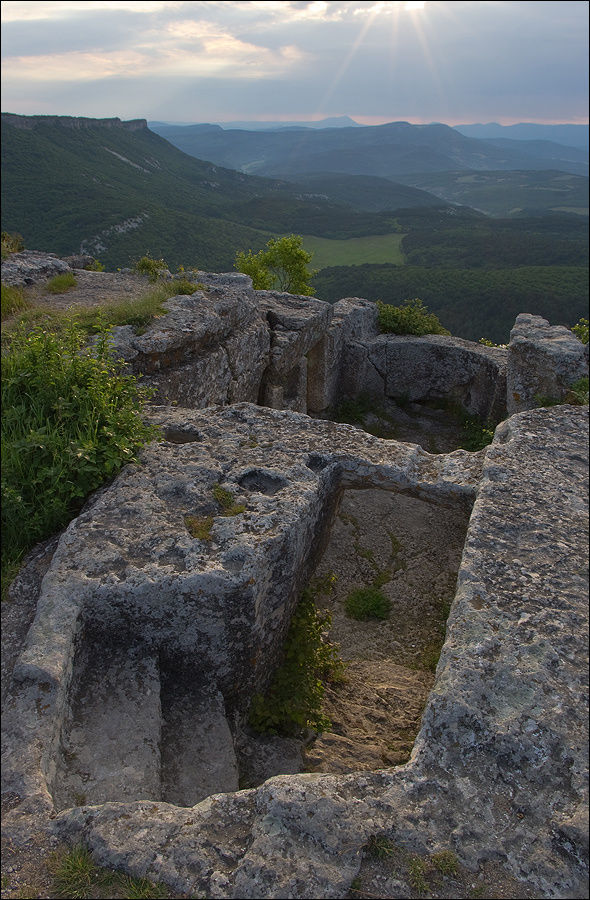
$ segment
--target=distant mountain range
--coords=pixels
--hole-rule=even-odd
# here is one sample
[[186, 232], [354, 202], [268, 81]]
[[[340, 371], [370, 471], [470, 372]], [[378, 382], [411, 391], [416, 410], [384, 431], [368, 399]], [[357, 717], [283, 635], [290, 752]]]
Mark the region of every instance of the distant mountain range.
[[295, 181], [304, 175], [323, 173], [376, 176], [396, 180], [405, 180], [410, 175], [438, 172], [520, 170], [556, 170], [579, 175], [588, 175], [588, 159], [585, 151], [549, 142], [474, 139], [444, 124], [412, 125], [405, 121], [376, 126], [262, 131], [227, 130], [215, 125], [173, 126], [153, 126], [154, 130], [187, 154], [247, 173]]
[[580, 124], [558, 124], [520, 123], [508, 126], [503, 126], [496, 123], [479, 124], [458, 125], [454, 128], [466, 136], [481, 139], [506, 139], [524, 141], [548, 141], [562, 145], [576, 147], [587, 152], [589, 147], [589, 126]]
[[[214, 270], [231, 270], [237, 249], [261, 249], [270, 236], [293, 232], [332, 238], [345, 238], [388, 233], [396, 229], [394, 209], [401, 206], [440, 205], [445, 202], [420, 190], [387, 182], [387, 193], [378, 185], [364, 190], [354, 178], [347, 187], [328, 177], [322, 184], [307, 182], [302, 186], [245, 174], [188, 156], [148, 128], [145, 121], [100, 120], [76, 117], [2, 115], [2, 230], [21, 232], [27, 246], [67, 254], [84, 250], [98, 257], [110, 267], [128, 265], [147, 251], [163, 256], [171, 265], [193, 265]], [[386, 205], [369, 202], [355, 204], [359, 196], [370, 192], [387, 198]]]

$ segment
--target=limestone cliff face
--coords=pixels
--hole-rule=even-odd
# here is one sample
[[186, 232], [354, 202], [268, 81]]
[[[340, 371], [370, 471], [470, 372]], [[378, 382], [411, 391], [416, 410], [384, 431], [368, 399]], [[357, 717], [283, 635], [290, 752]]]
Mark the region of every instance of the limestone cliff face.
[[6, 124], [24, 130], [32, 130], [42, 124], [54, 125], [77, 130], [91, 127], [120, 128], [130, 131], [135, 131], [147, 128], [147, 120], [139, 119], [123, 121], [116, 117], [105, 119], [97, 119], [85, 117], [53, 116], [27, 116], [8, 113], [3, 113], [1, 117], [2, 124]]

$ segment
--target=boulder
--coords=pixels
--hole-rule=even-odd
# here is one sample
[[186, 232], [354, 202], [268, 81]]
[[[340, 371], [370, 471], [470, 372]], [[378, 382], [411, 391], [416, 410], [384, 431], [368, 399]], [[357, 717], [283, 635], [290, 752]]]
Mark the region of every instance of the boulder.
[[552, 326], [542, 317], [522, 313], [518, 316], [510, 335], [507, 375], [507, 406], [509, 414], [551, 403], [564, 402], [571, 385], [581, 378], [588, 375], [588, 362], [587, 349], [569, 329], [563, 326]]
[[14, 286], [24, 286], [42, 282], [56, 275], [71, 272], [71, 267], [67, 262], [59, 258], [54, 254], [41, 251], [25, 250], [17, 253], [10, 254], [8, 258], [1, 263], [1, 280], [3, 284]]

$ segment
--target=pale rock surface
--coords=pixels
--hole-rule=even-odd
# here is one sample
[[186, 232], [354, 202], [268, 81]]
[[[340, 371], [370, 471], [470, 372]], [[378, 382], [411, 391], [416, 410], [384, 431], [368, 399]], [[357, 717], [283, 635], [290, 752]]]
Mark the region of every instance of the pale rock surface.
[[444, 335], [428, 335], [420, 336], [387, 334], [349, 343], [346, 349], [348, 378], [345, 389], [352, 397], [365, 391], [378, 397], [406, 402], [454, 402], [482, 419], [496, 422], [505, 417], [506, 373], [507, 351], [501, 348], [492, 348], [458, 338]]
[[548, 321], [538, 316], [523, 313], [518, 315], [510, 336], [507, 376], [507, 406], [509, 414], [536, 407], [544, 401], [563, 402], [571, 385], [581, 378], [588, 375], [588, 347], [583, 345], [568, 327], [550, 325]]
[[[503, 423], [486, 452], [433, 457], [415, 446], [382, 441], [348, 427], [241, 404], [236, 407], [195, 412], [159, 410], [155, 414], [171, 438], [180, 435], [184, 443], [147, 448], [144, 465], [128, 467], [65, 532], [43, 584], [38, 611], [7, 702], [5, 784], [20, 803], [4, 820], [7, 829], [51, 813], [50, 786], [59, 754], [56, 737], [67, 710], [74, 637], [91, 622], [121, 638], [125, 620], [146, 645], [161, 648], [173, 664], [191, 658], [225, 691], [244, 678], [243, 644], [252, 633], [263, 654], [272, 655], [270, 642], [256, 624], [278, 636], [286, 588], [300, 582], [329, 511], [333, 486], [370, 485], [409, 491], [420, 497], [477, 494], [436, 679], [410, 763], [381, 773], [277, 776], [256, 789], [210, 796], [190, 809], [144, 800], [82, 807], [61, 812], [53, 823], [61, 839], [87, 842], [97, 861], [215, 898], [345, 897], [362, 862], [362, 849], [370, 835], [384, 833], [395, 843], [420, 854], [450, 848], [472, 870], [489, 860], [545, 897], [587, 897], [587, 444], [588, 410], [564, 406], [521, 413]], [[243, 515], [215, 517], [210, 544], [183, 533], [182, 515], [207, 511], [210, 487], [218, 480], [247, 506]]]
[[56, 275], [71, 272], [71, 267], [67, 262], [59, 258], [55, 254], [31, 250], [24, 250], [17, 253], [10, 254], [8, 258], [1, 263], [1, 280], [3, 284], [20, 287], [44, 281]]

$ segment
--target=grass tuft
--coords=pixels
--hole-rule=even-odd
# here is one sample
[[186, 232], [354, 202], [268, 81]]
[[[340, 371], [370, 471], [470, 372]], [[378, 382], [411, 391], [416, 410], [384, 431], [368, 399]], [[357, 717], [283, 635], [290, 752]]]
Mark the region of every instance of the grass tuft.
[[3, 321], [9, 317], [30, 308], [30, 304], [24, 296], [23, 288], [2, 284], [1, 287], [1, 320]]
[[47, 292], [53, 294], [61, 294], [76, 286], [77, 282], [76, 278], [73, 272], [66, 272], [57, 275], [52, 278], [45, 284], [44, 289]]
[[358, 620], [378, 619], [383, 620], [388, 618], [390, 611], [390, 601], [376, 586], [370, 586], [352, 591], [345, 600], [345, 609], [347, 614], [351, 617]]

